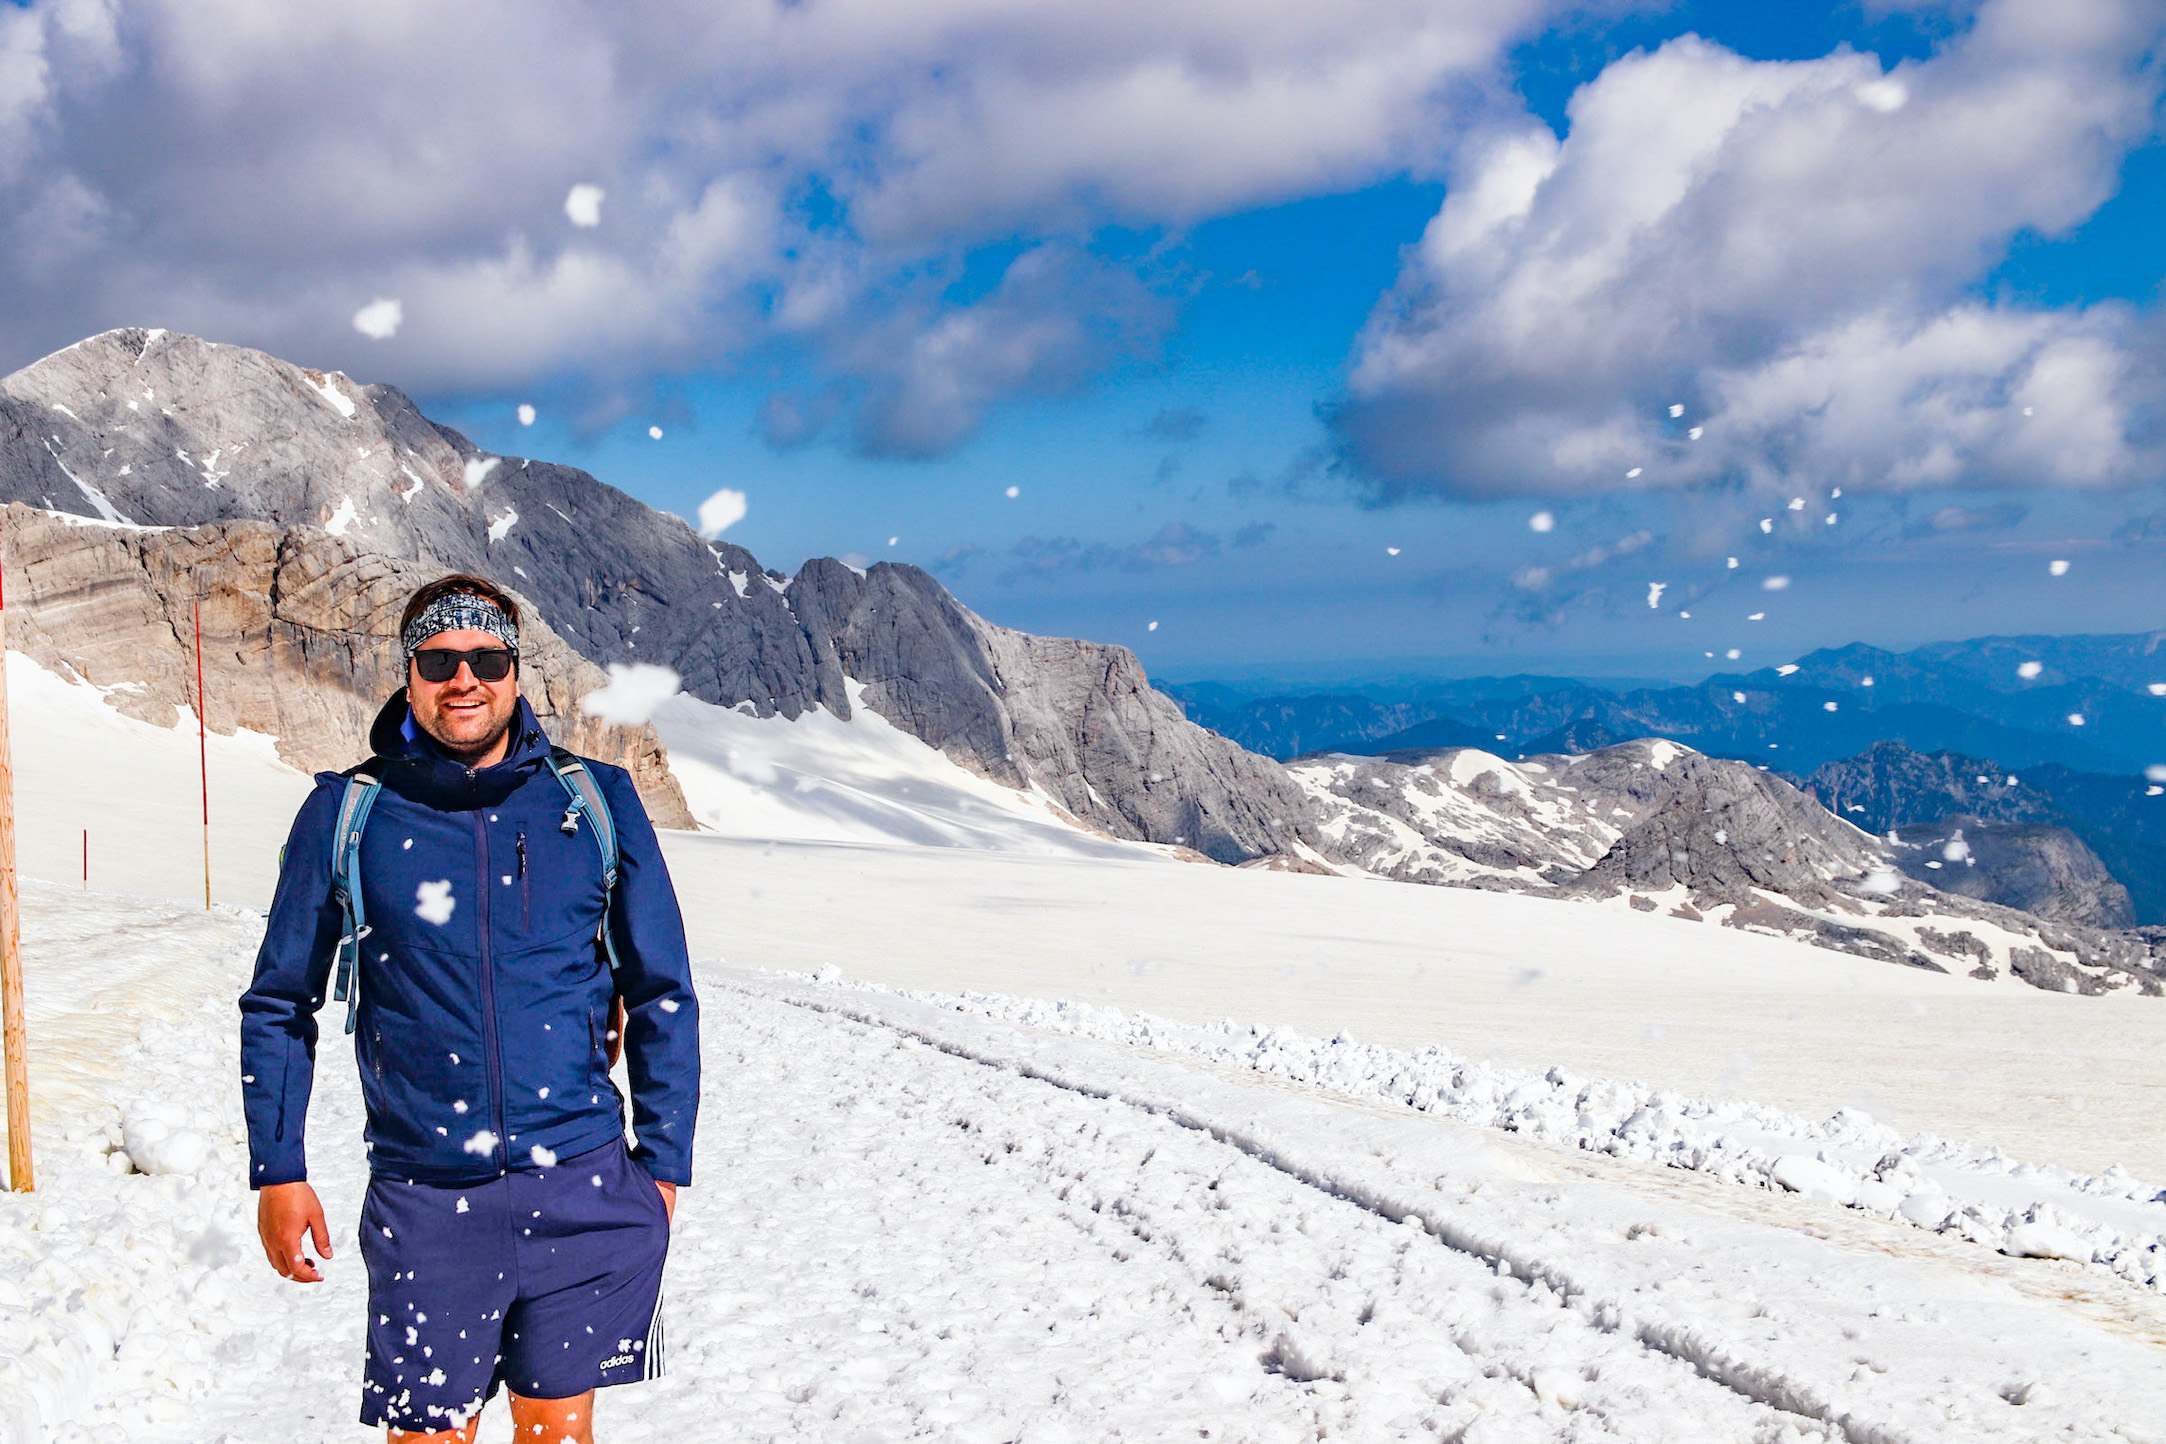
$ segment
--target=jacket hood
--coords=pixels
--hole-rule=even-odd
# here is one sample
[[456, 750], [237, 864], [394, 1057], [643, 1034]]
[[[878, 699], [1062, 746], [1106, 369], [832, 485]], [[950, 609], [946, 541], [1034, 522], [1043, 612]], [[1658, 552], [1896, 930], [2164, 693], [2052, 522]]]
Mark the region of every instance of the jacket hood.
[[368, 738], [373, 755], [393, 764], [384, 780], [419, 800], [439, 800], [450, 805], [493, 804], [543, 764], [552, 746], [525, 696], [518, 697], [505, 758], [492, 766], [472, 770], [449, 754], [418, 725], [410, 725], [411, 711], [404, 686], [392, 694], [373, 721]]

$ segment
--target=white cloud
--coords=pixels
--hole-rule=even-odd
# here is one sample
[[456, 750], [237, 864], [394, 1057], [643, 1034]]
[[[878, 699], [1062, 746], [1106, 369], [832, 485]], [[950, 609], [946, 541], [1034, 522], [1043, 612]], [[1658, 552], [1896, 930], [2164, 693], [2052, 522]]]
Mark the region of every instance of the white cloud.
[[353, 328], [362, 335], [379, 340], [390, 339], [396, 335], [403, 320], [403, 311], [400, 301], [394, 298], [378, 298], [354, 313], [352, 320]]
[[[630, 7], [510, 0], [325, 0], [304, 7], [198, 0], [32, 0], [0, 11], [0, 287], [37, 302], [0, 315], [0, 346], [30, 356], [117, 321], [144, 320], [334, 365], [382, 366], [328, 296], [357, 285], [403, 300], [399, 383], [410, 389], [514, 389], [574, 374], [600, 388], [726, 362], [781, 336], [846, 386], [857, 445], [914, 456], [956, 444], [1007, 396], [1070, 388], [1110, 361], [1155, 346], [1170, 320], [1138, 276], [1101, 274], [1079, 252], [1105, 223], [1171, 226], [1434, 167], [1454, 129], [1499, 104], [1503, 58], [1567, 0], [1194, 1], [1181, 6], [1109, 7], [1092, 0], [659, 1]], [[1013, 240], [1022, 256], [993, 296], [950, 298], [967, 253]]]
[[580, 698], [582, 712], [615, 725], [638, 726], [648, 722], [659, 704], [681, 691], [681, 676], [670, 667], [648, 664], [613, 664], [608, 667], [610, 682], [604, 687]]
[[571, 186], [564, 203], [564, 213], [573, 225], [584, 228], [598, 227], [601, 222], [601, 207], [607, 193], [600, 187], [586, 182]]
[[[1691, 35], [1615, 62], [1571, 99], [1567, 139], [1529, 121], [1461, 146], [1450, 193], [1364, 337], [1338, 423], [1350, 456], [1389, 492], [1437, 490], [1469, 495], [1609, 490], [1627, 468], [1645, 467], [1640, 487], [1738, 480], [1770, 488], [1800, 481], [1899, 491], [1954, 483], [2108, 485], [2141, 473], [2149, 457], [2139, 423], [2160, 385], [2130, 313], [2114, 306], [2049, 310], [1965, 296], [2021, 232], [2064, 235], [2114, 192], [2121, 156], [2150, 134], [2160, 75], [2141, 59], [2166, 33], [2156, 8], [2133, 0], [1985, 0], [1971, 29], [1930, 58], [1884, 73], [1876, 58], [1844, 49], [1814, 62], [1751, 62]], [[1695, 426], [1681, 437], [1672, 423], [1689, 406]]]
[[747, 513], [749, 503], [745, 492], [728, 488], [720, 488], [702, 502], [698, 510], [699, 534], [710, 540], [718, 538], [731, 526], [742, 520]]

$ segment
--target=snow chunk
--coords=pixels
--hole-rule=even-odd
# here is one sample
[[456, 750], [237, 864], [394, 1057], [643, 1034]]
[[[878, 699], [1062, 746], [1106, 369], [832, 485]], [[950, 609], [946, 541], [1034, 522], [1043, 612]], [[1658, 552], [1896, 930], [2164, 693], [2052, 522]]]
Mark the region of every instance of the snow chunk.
[[463, 1151], [486, 1157], [492, 1154], [499, 1140], [494, 1133], [486, 1129], [480, 1129], [463, 1144]]
[[583, 228], [597, 228], [601, 221], [601, 206], [607, 195], [603, 188], [590, 183], [579, 183], [571, 186], [564, 203], [564, 213], [573, 225]]
[[179, 1105], [168, 1102], [143, 1102], [129, 1107], [122, 1120], [122, 1148], [134, 1168], [141, 1173], [177, 1175], [194, 1173], [210, 1159], [210, 1141], [203, 1133], [189, 1126], [190, 1116]]
[[502, 515], [490, 521], [487, 531], [488, 540], [492, 543], [500, 541], [505, 537], [517, 522], [519, 518], [515, 509], [509, 507]]
[[446, 880], [426, 881], [419, 884], [416, 894], [417, 899], [416, 914], [433, 925], [441, 926], [448, 922], [455, 908], [451, 882]]
[[2014, 1257], [2061, 1259], [2084, 1263], [2091, 1262], [2093, 1254], [2091, 1246], [2072, 1231], [2050, 1220], [2034, 1220], [2020, 1223], [2011, 1229], [2002, 1251]]
[[543, 1168], [554, 1167], [557, 1161], [557, 1154], [541, 1145], [537, 1144], [531, 1147], [529, 1153], [530, 1160], [538, 1167]]
[[580, 702], [581, 710], [615, 725], [637, 726], [647, 723], [658, 706], [681, 690], [681, 676], [668, 666], [642, 663], [627, 664], [611, 663], [608, 668], [611, 680], [606, 686], [583, 697]]
[[403, 320], [403, 310], [400, 300], [393, 298], [378, 298], [353, 313], [352, 324], [355, 330], [372, 339], [385, 340], [395, 336]]
[[357, 509], [351, 497], [345, 495], [331, 516], [324, 524], [324, 529], [331, 534], [337, 536], [344, 536], [351, 525], [358, 517]]
[[1773, 1180], [1785, 1189], [1823, 1201], [1848, 1206], [1856, 1201], [1857, 1181], [1842, 1169], [1805, 1155], [1791, 1154], [1778, 1157], [1769, 1172]]
[[698, 510], [699, 535], [710, 540], [718, 538], [731, 526], [742, 520], [747, 513], [747, 498], [744, 492], [722, 487], [702, 502]]
[[492, 456], [471, 458], [465, 462], [463, 470], [464, 485], [466, 489], [471, 490], [481, 485], [491, 472], [500, 464], [501, 458]]
[[522, 404], [517, 407], [516, 415], [519, 422], [522, 426], [530, 426], [534, 424], [536, 417], [536, 409], [530, 404]]

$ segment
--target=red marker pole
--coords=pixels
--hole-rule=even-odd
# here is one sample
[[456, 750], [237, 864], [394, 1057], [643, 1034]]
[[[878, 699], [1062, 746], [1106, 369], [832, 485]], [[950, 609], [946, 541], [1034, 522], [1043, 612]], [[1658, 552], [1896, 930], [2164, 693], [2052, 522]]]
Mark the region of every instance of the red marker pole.
[[202, 658], [202, 644], [199, 597], [194, 604], [195, 655], [199, 728], [199, 769], [202, 793], [204, 895], [206, 910], [211, 908], [210, 842], [208, 809], [206, 704]]
[[34, 1190], [29, 1109], [26, 1019], [19, 942], [19, 902], [17, 885], [12, 760], [7, 729], [8, 716], [5, 671], [4, 585], [0, 585], [0, 1040], [5, 1056], [5, 1093], [10, 1188], [26, 1193]]

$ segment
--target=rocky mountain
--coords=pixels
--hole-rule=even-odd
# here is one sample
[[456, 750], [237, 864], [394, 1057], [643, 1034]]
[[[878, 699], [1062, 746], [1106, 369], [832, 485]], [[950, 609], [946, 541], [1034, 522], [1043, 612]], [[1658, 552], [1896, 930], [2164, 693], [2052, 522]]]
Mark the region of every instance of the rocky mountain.
[[1314, 826], [1301, 794], [1234, 745], [1187, 723], [1175, 705], [1149, 690], [1131, 653], [1094, 644], [1022, 637], [983, 623], [918, 569], [881, 564], [861, 576], [838, 563], [811, 565], [793, 579], [767, 572], [741, 547], [701, 539], [682, 519], [658, 512], [573, 467], [482, 452], [456, 432], [428, 421], [399, 390], [294, 366], [259, 352], [159, 331], [121, 329], [80, 342], [0, 380], [0, 499], [127, 529], [250, 521], [319, 532], [365, 556], [484, 575], [525, 597], [574, 650], [594, 663], [646, 661], [674, 667], [692, 696], [793, 718], [816, 706], [849, 717], [846, 666], [892, 720], [982, 775], [1039, 786], [1079, 818], [1116, 836], [1187, 845], [1225, 862], [1296, 849]]
[[[1851, 758], [1829, 762], [1798, 782], [1832, 811], [1872, 831], [1894, 834], [1918, 852], [1904, 863], [1905, 870], [1940, 887], [2054, 916], [2111, 926], [2166, 922], [2166, 788], [2142, 779], [2078, 773], [2056, 764], [2010, 770], [1993, 761], [1947, 752], [1925, 754], [1886, 740]], [[1962, 845], [1958, 859], [1938, 856], [1959, 834]]]
[[1510, 761], [1477, 749], [1312, 756], [1289, 767], [1324, 809], [1323, 835], [1329, 850], [1363, 869], [1402, 880], [1621, 902], [1637, 909], [1805, 939], [1837, 950], [1988, 979], [2007, 973], [2057, 991], [2159, 990], [2166, 975], [2166, 946], [2126, 931], [2042, 917], [1906, 876], [1904, 860], [1925, 855], [1842, 822], [1790, 782], [1750, 764], [1708, 757], [1664, 739], [1642, 739], [1579, 755], [1545, 755]]

